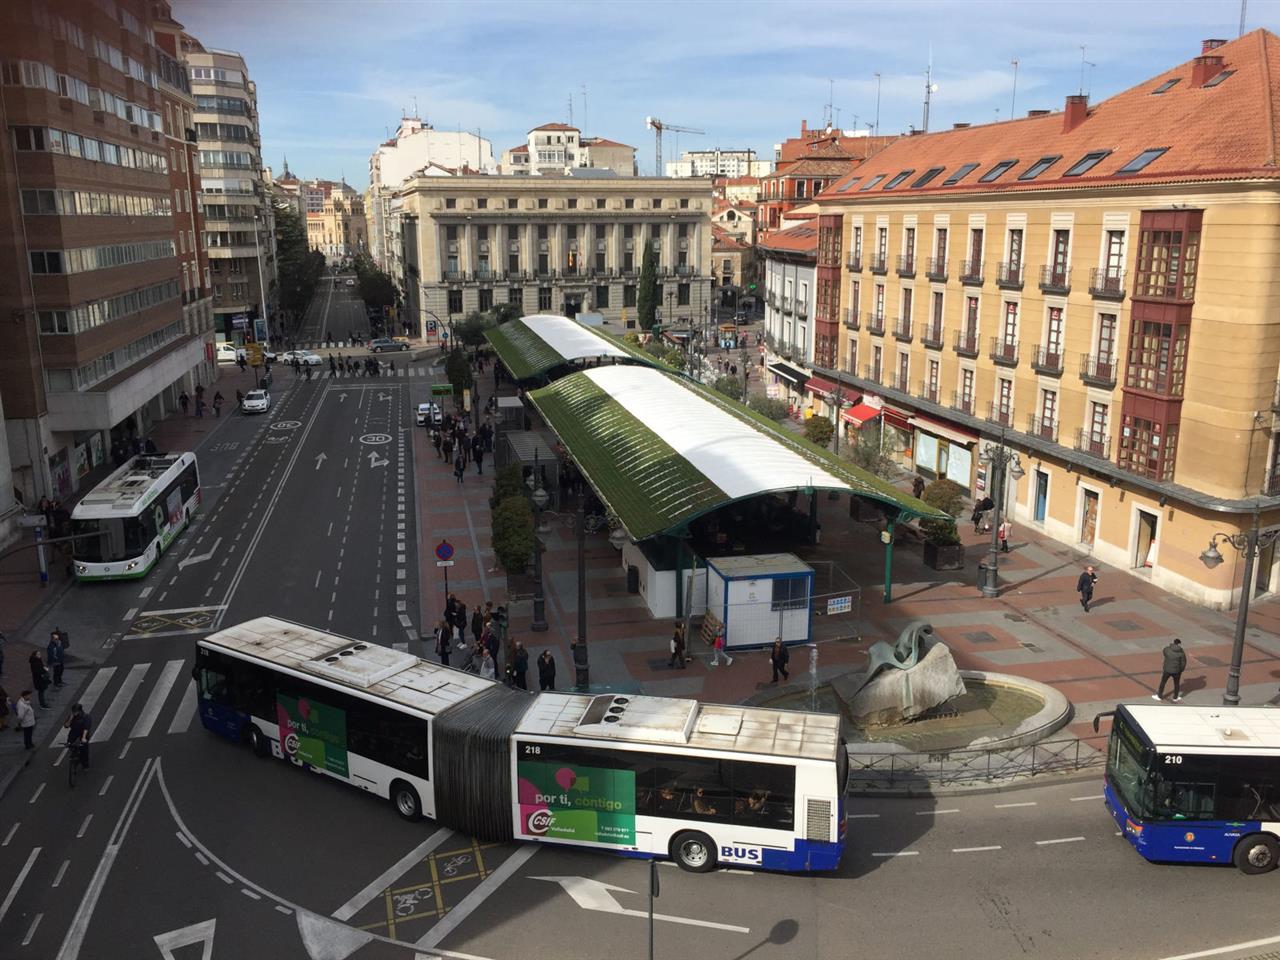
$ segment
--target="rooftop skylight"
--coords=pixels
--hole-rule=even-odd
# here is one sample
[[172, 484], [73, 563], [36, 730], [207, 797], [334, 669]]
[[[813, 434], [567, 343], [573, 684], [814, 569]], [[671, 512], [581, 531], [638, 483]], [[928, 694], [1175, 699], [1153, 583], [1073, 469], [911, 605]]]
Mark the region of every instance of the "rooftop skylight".
[[1034, 163], [1017, 178], [1020, 180], [1032, 180], [1048, 169], [1061, 159], [1061, 155], [1052, 155], [1042, 157]]
[[1118, 174], [1126, 174], [1138, 172], [1142, 170], [1153, 161], [1162, 155], [1167, 152], [1168, 148], [1151, 148], [1144, 151], [1117, 171]]
[[979, 178], [979, 182], [984, 183], [993, 182], [1017, 164], [1017, 159], [1000, 161], [994, 166]]
[[942, 166], [936, 166], [928, 169], [918, 178], [911, 184], [911, 189], [921, 188], [939, 175], [945, 168]]
[[1167, 80], [1151, 91], [1152, 95], [1157, 95], [1165, 93], [1180, 81], [1180, 78], [1175, 77]]
[[885, 178], [886, 174], [880, 174], [875, 176], [862, 186], [859, 190], [859, 192], [864, 192], [871, 189], [881, 182]]
[[1224, 70], [1207, 81], [1202, 85], [1202, 89], [1215, 87], [1223, 82], [1229, 77], [1234, 74], [1235, 70]]
[[942, 185], [947, 186], [953, 185], [961, 180], [978, 167], [979, 163], [974, 162], [964, 164], [947, 177], [944, 181]]
[[1064, 176], [1069, 177], [1079, 176], [1087, 172], [1113, 151], [1107, 150], [1090, 151], [1065, 172]]
[[914, 169], [907, 169], [897, 174], [888, 182], [884, 186], [883, 190], [889, 190], [893, 189], [900, 184], [914, 172]]

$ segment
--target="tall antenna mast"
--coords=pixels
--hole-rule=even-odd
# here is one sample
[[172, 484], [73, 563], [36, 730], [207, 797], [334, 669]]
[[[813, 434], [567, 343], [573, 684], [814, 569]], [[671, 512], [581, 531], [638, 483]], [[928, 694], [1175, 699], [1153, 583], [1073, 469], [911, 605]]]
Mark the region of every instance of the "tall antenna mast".
[[929, 118], [932, 93], [937, 91], [937, 85], [933, 83], [931, 79], [932, 67], [932, 52], [930, 43], [929, 54], [929, 59], [927, 68], [923, 109], [923, 122], [922, 126], [923, 132], [927, 133], [929, 128]]
[[874, 135], [878, 136], [878, 132], [880, 111], [881, 87], [881, 73], [877, 72], [874, 75], [876, 82], [876, 108], [874, 126]]
[[1016, 97], [1018, 70], [1020, 61], [1016, 57], [1011, 60], [1013, 68], [1013, 88], [1011, 100], [1011, 106], [1009, 115], [1011, 120], [1016, 114]]
[[567, 98], [568, 110], [568, 122], [571, 127], [573, 124], [573, 99], [572, 94]]
[[582, 105], [583, 127], [589, 129], [587, 107], [587, 86], [584, 82], [581, 86], [582, 96]]
[[1247, 3], [1247, 0], [1241, 0], [1239, 26], [1238, 35], [1242, 36], [1245, 31]]
[[1082, 44], [1079, 48], [1081, 51], [1081, 56], [1080, 77], [1078, 93], [1080, 95], [1084, 95], [1084, 75], [1086, 60], [1085, 61], [1086, 46]]

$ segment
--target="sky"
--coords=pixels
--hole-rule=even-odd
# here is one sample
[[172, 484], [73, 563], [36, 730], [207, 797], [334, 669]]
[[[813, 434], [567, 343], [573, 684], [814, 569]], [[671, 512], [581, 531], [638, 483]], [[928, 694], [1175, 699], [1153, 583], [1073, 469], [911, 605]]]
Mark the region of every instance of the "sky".
[[[1198, 55], [1202, 38], [1234, 39], [1240, 30], [1241, 0], [1053, 0], [922, 2], [699, 0], [463, 0], [173, 0], [174, 16], [206, 46], [241, 52], [257, 85], [264, 160], [278, 173], [284, 158], [298, 177], [342, 178], [362, 191], [368, 182], [368, 157], [407, 111], [443, 130], [465, 129], [492, 140], [495, 158], [544, 122], [574, 122], [584, 133], [635, 145], [642, 175], [654, 172], [654, 140], [644, 118], [700, 129], [704, 134], [664, 134], [664, 161], [687, 149], [753, 148], [766, 160], [781, 140], [798, 134], [802, 119], [819, 128], [828, 116], [845, 131], [877, 122], [882, 135], [922, 126], [926, 70], [932, 60], [931, 131], [959, 122], [987, 123], [1038, 108], [1061, 110], [1065, 96], [1083, 89], [1098, 101]], [[1280, 0], [1247, 0], [1245, 28], [1280, 30]]]

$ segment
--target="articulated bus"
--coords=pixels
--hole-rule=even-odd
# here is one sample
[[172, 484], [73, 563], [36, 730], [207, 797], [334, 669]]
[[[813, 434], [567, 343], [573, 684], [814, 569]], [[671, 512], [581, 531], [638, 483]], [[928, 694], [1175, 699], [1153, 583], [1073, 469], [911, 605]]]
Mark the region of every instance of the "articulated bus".
[[78, 502], [72, 513], [74, 573], [79, 580], [131, 579], [144, 576], [186, 525], [202, 501], [195, 455], [189, 452], [134, 456]]
[[1280, 710], [1266, 707], [1227, 707], [1124, 704], [1110, 714], [1112, 720], [1104, 787], [1105, 804], [1121, 832], [1146, 859], [1156, 862], [1233, 863], [1247, 875], [1272, 871], [1280, 861]]
[[353, 640], [266, 616], [233, 626], [199, 641], [194, 669], [203, 726], [264, 756], [279, 757], [389, 799], [405, 820], [424, 817], [487, 841], [528, 840], [605, 849], [636, 858], [670, 857], [687, 870], [701, 873], [722, 864], [788, 871], [836, 869], [845, 843], [844, 794], [849, 766], [836, 715], [705, 704], [683, 699], [548, 692], [533, 694], [394, 650]]

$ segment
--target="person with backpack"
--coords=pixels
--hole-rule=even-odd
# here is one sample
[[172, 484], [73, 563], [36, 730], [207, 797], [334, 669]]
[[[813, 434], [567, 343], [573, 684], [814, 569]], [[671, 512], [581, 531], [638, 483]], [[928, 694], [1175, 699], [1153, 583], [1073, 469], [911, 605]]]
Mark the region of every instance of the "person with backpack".
[[674, 626], [673, 635], [670, 642], [670, 655], [669, 668], [674, 669], [678, 664], [681, 669], [686, 669], [684, 628], [682, 622], [677, 621]]
[[775, 637], [770, 653], [770, 659], [772, 670], [772, 682], [777, 684], [779, 672], [785, 680], [789, 680], [789, 674], [787, 670], [787, 665], [789, 661], [789, 650], [779, 637]]
[[734, 659], [726, 653], [726, 641], [723, 628], [720, 628], [717, 632], [713, 644], [713, 660], [711, 666], [719, 666], [722, 657], [727, 665], [732, 665]]

